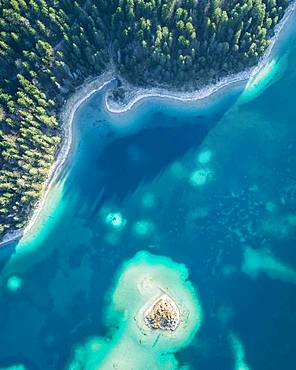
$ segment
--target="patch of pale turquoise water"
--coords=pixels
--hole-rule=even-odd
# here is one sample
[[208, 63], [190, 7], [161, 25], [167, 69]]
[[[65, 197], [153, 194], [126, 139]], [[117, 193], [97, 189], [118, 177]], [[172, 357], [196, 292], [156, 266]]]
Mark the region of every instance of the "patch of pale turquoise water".
[[123, 115], [111, 116], [101, 110], [101, 94], [97, 94], [81, 107], [75, 119], [75, 147], [72, 155], [55, 185], [55, 193], [50, 196], [47, 206], [52, 208], [49, 215], [40, 221], [37, 231], [23, 239], [16, 248], [13, 243], [1, 251], [0, 302], [0, 367], [20, 366], [29, 369], [64, 369], [71, 359], [73, 349], [94, 336], [105, 336], [105, 295], [122, 263], [141, 250], [168, 257], [187, 266], [190, 280], [198, 291], [204, 317], [200, 329], [190, 345], [176, 355], [181, 364], [196, 369], [218, 370], [241, 369], [294, 369], [296, 317], [296, 255], [295, 251], [296, 233], [296, 100], [295, 96], [296, 74], [294, 63], [296, 56], [295, 40], [291, 38], [276, 60], [277, 70], [272, 69], [261, 84], [257, 81], [246, 89], [232, 88], [197, 107], [150, 99], [140, 104], [132, 111]]

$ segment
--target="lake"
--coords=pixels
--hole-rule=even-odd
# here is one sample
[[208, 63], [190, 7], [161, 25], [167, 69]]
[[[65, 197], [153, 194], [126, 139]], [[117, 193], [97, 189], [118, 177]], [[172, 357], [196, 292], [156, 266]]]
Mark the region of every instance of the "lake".
[[[33, 229], [18, 242], [13, 242], [0, 250], [0, 368], [43, 370], [67, 368], [75, 350], [89, 338], [108, 335], [105, 323], [106, 295], [121, 264], [143, 250], [155, 255], [166, 256], [188, 268], [190, 280], [198, 293], [203, 313], [201, 326], [190, 344], [176, 354], [180, 368], [208, 370], [266, 370], [295, 369], [296, 291], [296, 99], [296, 38], [291, 31], [275, 51], [273, 60], [263, 77], [245, 85], [230, 87], [199, 103], [184, 103], [154, 98], [143, 100], [127, 113], [113, 114], [104, 110], [103, 97], [107, 88], [95, 94], [82, 105], [75, 116], [73, 149], [62, 171], [52, 186], [44, 207]], [[143, 370], [151, 370], [147, 363]], [[295, 18], [290, 28], [295, 29]]]

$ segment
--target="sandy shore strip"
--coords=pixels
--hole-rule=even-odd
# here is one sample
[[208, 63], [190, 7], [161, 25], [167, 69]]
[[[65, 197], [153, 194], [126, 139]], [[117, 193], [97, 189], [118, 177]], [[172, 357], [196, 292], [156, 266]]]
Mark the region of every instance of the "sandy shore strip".
[[132, 109], [136, 104], [144, 99], [151, 98], [156, 98], [174, 100], [185, 102], [192, 102], [201, 100], [207, 98], [216, 93], [235, 84], [244, 82], [253, 77], [263, 69], [269, 62], [276, 43], [287, 21], [296, 8], [296, 0], [294, 0], [290, 5], [280, 23], [276, 26], [274, 35], [268, 48], [256, 66], [240, 73], [223, 78], [217, 84], [213, 84], [192, 92], [180, 92], [163, 88], [138, 88], [130, 84], [117, 76], [116, 72], [112, 68], [95, 78], [87, 80], [83, 83], [67, 101], [61, 113], [60, 118], [64, 132], [62, 145], [58, 153], [57, 158], [53, 165], [48, 177], [44, 184], [43, 190], [41, 198], [35, 205], [32, 212], [32, 216], [27, 224], [24, 228], [17, 230], [8, 232], [2, 239], [0, 243], [0, 247], [12, 241], [19, 240], [31, 230], [43, 207], [51, 185], [59, 174], [71, 150], [73, 136], [72, 134], [74, 117], [77, 110], [88, 98], [106, 86], [112, 81], [117, 78], [122, 81], [125, 89], [127, 89], [126, 98], [122, 105], [110, 100], [106, 93], [105, 100], [106, 108], [110, 113], [118, 114], [126, 112]]
[[107, 71], [98, 77], [84, 82], [77, 90], [67, 101], [60, 116], [61, 126], [64, 132], [62, 145], [58, 153], [57, 158], [52, 167], [43, 188], [41, 199], [35, 204], [31, 217], [28, 223], [24, 228], [7, 233], [0, 243], [0, 247], [12, 241], [20, 239], [22, 237], [31, 230], [43, 207], [47, 196], [52, 184], [60, 173], [65, 162], [71, 150], [73, 137], [72, 132], [73, 128], [72, 125], [76, 111], [83, 103], [95, 93], [102, 89], [114, 79], [114, 71]]

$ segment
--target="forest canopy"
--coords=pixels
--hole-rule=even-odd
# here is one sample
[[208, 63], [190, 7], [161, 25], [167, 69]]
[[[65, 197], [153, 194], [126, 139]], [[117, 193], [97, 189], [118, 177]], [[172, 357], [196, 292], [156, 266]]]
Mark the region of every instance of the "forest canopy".
[[283, 17], [289, 4], [288, 0], [78, 0], [1, 0], [0, 5], [0, 238], [7, 232], [24, 226], [42, 192], [45, 181], [61, 144], [62, 132], [59, 117], [59, 113], [67, 97], [87, 78], [99, 75], [112, 63], [122, 75], [134, 84], [145, 85], [159, 84], [179, 88], [195, 89], [229, 74], [237, 72], [254, 65], [267, 48], [276, 26]]

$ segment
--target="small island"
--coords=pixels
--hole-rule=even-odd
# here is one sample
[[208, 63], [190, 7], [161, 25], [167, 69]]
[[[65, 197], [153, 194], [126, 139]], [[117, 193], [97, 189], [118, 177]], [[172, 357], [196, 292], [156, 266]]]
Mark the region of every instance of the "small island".
[[147, 252], [141, 251], [123, 265], [116, 277], [114, 287], [108, 294], [109, 307], [106, 311], [106, 326], [109, 331], [106, 337], [91, 338], [77, 347], [74, 352], [74, 356], [69, 366], [69, 370], [93, 370], [97, 369], [104, 370], [116, 369], [123, 370], [135, 369], [140, 370], [154, 369], [173, 370], [178, 368], [178, 362], [174, 354], [181, 349], [185, 347], [191, 342], [199, 328], [202, 320], [202, 309], [196, 291], [188, 279], [188, 270], [183, 264], [179, 264], [166, 257], [153, 255]]
[[164, 294], [154, 302], [150, 308], [148, 308], [144, 314], [144, 318], [145, 322], [149, 328], [155, 329], [175, 331], [180, 323], [180, 315], [179, 310], [172, 298], [165, 294]]

